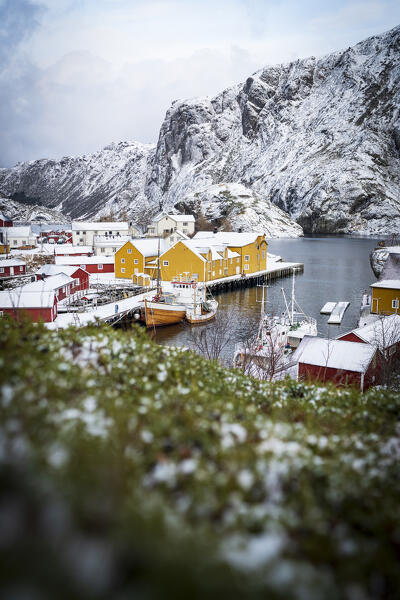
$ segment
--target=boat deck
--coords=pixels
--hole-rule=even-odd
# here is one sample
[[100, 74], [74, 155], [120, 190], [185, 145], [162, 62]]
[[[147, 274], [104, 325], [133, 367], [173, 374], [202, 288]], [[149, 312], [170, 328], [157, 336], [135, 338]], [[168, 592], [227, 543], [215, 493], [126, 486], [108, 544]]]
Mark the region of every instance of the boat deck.
[[345, 312], [350, 304], [350, 302], [338, 302], [333, 310], [329, 319], [328, 320], [328, 324], [336, 324], [340, 325], [342, 321]]

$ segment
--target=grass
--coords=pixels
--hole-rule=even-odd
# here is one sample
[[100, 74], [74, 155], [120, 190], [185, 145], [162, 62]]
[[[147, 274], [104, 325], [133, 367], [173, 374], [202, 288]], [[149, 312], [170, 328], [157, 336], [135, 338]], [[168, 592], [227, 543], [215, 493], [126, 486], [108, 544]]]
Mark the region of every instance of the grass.
[[397, 598], [399, 586], [400, 517], [399, 513], [400, 399], [397, 394], [374, 389], [363, 395], [353, 390], [308, 385], [291, 381], [274, 384], [256, 381], [207, 361], [192, 353], [153, 344], [139, 328], [125, 334], [101, 326], [55, 333], [29, 323], [18, 325], [5, 317], [0, 324], [0, 491], [0, 568], [4, 597], [77, 598], [211, 598], [222, 595], [234, 598], [319, 599]]

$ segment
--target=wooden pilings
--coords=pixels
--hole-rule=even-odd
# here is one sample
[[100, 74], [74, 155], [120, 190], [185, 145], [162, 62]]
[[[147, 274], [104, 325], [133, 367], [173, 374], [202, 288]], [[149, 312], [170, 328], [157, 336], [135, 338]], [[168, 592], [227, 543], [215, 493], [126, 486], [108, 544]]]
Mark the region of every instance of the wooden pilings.
[[278, 267], [265, 272], [247, 275], [245, 277], [239, 276], [232, 278], [223, 279], [207, 282], [207, 287], [212, 289], [213, 293], [217, 293], [259, 285], [281, 278], [292, 276], [294, 267], [296, 270], [296, 274], [304, 271], [304, 263], [297, 263], [289, 264], [285, 263], [282, 267]]

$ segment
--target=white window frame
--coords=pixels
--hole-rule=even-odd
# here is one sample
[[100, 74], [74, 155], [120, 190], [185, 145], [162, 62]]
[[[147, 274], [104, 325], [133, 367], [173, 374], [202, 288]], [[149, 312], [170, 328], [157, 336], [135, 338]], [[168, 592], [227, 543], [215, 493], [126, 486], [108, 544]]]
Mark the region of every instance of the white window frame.
[[139, 262], [137, 258], [134, 259], [134, 264], [137, 264], [135, 265], [139, 264]]
[[121, 273], [125, 273], [125, 268], [121, 268]]
[[0, 273], [4, 273], [5, 272], [4, 267], [0, 267]]
[[250, 255], [245, 255], [244, 260], [247, 262], [251, 261], [250, 260]]
[[245, 270], [249, 270], [249, 266], [247, 263], [244, 267]]
[[84, 270], [86, 269], [86, 265], [82, 264], [84, 265], [80, 265], [80, 268]]
[[98, 270], [103, 270], [103, 264], [100, 264], [99, 262], [98, 266]]
[[121, 264], [125, 264], [125, 258], [121, 258]]
[[132, 254], [132, 249], [130, 248], [128, 248], [127, 251], [128, 254]]
[[398, 309], [399, 307], [399, 299], [397, 298], [392, 300], [392, 308], [394, 309]]
[[164, 260], [163, 262], [163, 266], [169, 266], [169, 261]]

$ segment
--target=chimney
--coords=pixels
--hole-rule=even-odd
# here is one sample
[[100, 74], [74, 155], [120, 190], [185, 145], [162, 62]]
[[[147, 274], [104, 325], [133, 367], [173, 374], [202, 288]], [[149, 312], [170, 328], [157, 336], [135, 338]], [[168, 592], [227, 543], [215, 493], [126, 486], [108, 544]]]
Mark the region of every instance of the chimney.
[[242, 233], [242, 229], [241, 226], [238, 230], [239, 233]]
[[216, 234], [218, 231], [217, 227], [214, 227], [213, 232], [213, 234]]

